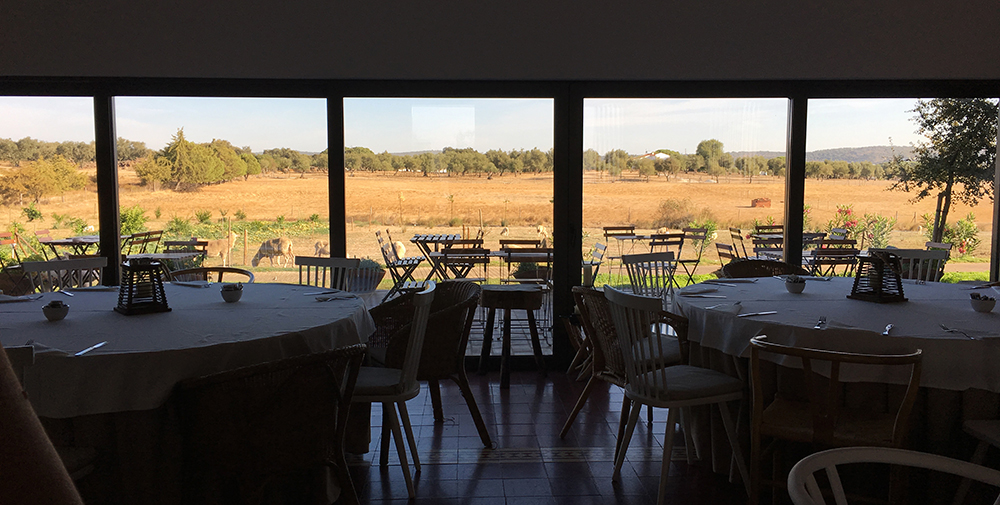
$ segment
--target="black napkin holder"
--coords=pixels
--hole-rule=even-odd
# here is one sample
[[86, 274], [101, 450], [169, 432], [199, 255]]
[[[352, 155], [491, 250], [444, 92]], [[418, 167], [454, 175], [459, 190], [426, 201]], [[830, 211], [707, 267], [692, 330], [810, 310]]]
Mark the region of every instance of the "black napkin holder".
[[867, 256], [859, 256], [856, 274], [851, 293], [848, 298], [881, 303], [891, 303], [908, 301], [904, 296], [900, 273], [901, 269], [899, 257], [891, 253], [883, 251], [872, 252]]
[[163, 266], [159, 261], [143, 258], [137, 258], [122, 263], [122, 283], [120, 287], [118, 305], [113, 309], [117, 312], [126, 315], [131, 315], [167, 312], [172, 310], [167, 303], [163, 282]]

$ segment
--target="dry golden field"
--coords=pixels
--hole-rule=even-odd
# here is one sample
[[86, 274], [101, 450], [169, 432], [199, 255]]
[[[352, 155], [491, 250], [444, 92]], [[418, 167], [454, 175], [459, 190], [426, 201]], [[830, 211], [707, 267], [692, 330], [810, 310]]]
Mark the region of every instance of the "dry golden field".
[[[552, 174], [534, 176], [474, 177], [421, 176], [414, 174], [350, 174], [347, 178], [348, 253], [354, 256], [380, 258], [373, 231], [389, 227], [395, 239], [406, 241], [414, 233], [461, 233], [463, 223], [474, 232], [483, 224], [488, 248], [496, 246], [504, 222], [509, 226], [511, 237], [537, 237], [537, 224], [552, 228]], [[585, 250], [602, 238], [601, 226], [632, 223], [645, 232], [656, 228], [660, 203], [668, 198], [682, 201], [696, 216], [713, 218], [723, 229], [729, 225], [749, 227], [754, 219], [783, 221], [784, 179], [758, 178], [750, 185], [741, 178], [722, 179], [719, 184], [706, 177], [620, 181], [587, 175], [584, 188]], [[139, 205], [148, 211], [150, 229], [162, 229], [174, 216], [193, 221], [195, 211], [211, 210], [213, 220], [243, 210], [247, 220], [274, 221], [279, 215], [290, 221], [315, 215], [328, 219], [326, 174], [268, 176], [207, 186], [195, 192], [153, 191], [140, 185], [131, 171], [120, 172], [121, 206]], [[856, 213], [877, 213], [899, 219], [892, 243], [900, 247], [920, 247], [924, 240], [918, 230], [920, 214], [933, 212], [933, 199], [913, 203], [907, 193], [887, 191], [885, 181], [829, 180], [807, 180], [805, 201], [810, 207], [811, 228], [821, 228], [833, 217], [837, 205], [853, 204]], [[96, 194], [93, 188], [43, 200], [37, 207], [45, 218], [27, 224], [18, 205], [1, 208], [0, 222], [5, 230], [11, 221], [21, 222], [29, 231], [54, 227], [53, 212], [81, 218], [93, 225], [98, 223]], [[960, 204], [951, 211], [952, 221], [975, 211], [984, 242], [976, 256], [988, 256], [991, 204], [988, 200], [973, 208]], [[314, 241], [325, 238], [320, 234], [293, 238], [297, 254], [312, 254]], [[772, 208], [750, 208], [753, 198], [771, 198]], [[52, 229], [54, 238], [72, 234], [69, 229]], [[242, 262], [242, 243], [237, 247], [236, 262]], [[233, 228], [240, 231], [240, 221], [234, 221]], [[249, 255], [256, 249], [251, 243]]]

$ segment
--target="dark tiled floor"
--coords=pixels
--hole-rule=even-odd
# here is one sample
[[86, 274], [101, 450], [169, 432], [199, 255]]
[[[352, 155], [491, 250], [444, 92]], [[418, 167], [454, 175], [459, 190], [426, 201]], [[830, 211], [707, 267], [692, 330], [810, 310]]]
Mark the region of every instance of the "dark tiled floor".
[[[643, 422], [636, 428], [619, 483], [612, 483], [613, 453], [622, 393], [617, 387], [598, 387], [565, 439], [559, 439], [559, 432], [584, 385], [561, 373], [551, 372], [544, 379], [536, 372], [513, 372], [510, 391], [500, 390], [498, 372], [485, 376], [471, 375], [474, 393], [496, 448], [484, 449], [457, 386], [442, 382], [445, 422], [435, 424], [426, 385], [418, 397], [407, 403], [422, 465], [422, 472], [414, 477], [417, 497], [415, 503], [440, 504], [655, 504], [661, 466], [662, 446], [666, 410], [656, 411], [652, 429]], [[384, 468], [379, 467], [380, 406], [373, 406], [370, 453], [351, 458], [351, 472], [363, 503], [408, 503], [406, 489], [394, 446], [390, 446], [390, 464]], [[734, 504], [747, 502], [742, 486], [730, 484], [725, 476], [715, 474], [703, 467], [686, 465], [682, 437], [677, 437], [669, 485], [669, 504]]]

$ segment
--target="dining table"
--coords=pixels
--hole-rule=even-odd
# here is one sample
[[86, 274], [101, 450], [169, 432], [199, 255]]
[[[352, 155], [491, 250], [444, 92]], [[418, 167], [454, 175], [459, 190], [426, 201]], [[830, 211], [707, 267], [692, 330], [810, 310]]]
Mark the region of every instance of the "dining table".
[[[218, 282], [164, 283], [164, 290], [170, 311], [128, 316], [114, 311], [120, 296], [116, 286], [99, 286], [31, 296], [28, 301], [0, 299], [0, 324], [0, 341], [5, 347], [31, 345], [35, 351], [35, 363], [24, 370], [24, 387], [37, 414], [57, 444], [94, 446], [114, 460], [109, 478], [116, 497], [123, 503], [180, 503], [180, 476], [179, 430], [171, 397], [175, 385], [183, 380], [265, 362], [365, 342], [376, 328], [363, 300], [353, 294], [307, 286], [264, 283], [244, 284], [243, 296], [236, 304], [223, 301]], [[41, 306], [56, 299], [70, 306], [66, 319], [50, 322], [43, 317]]]
[[85, 235], [83, 236], [77, 236], [60, 239], [52, 239], [41, 241], [42, 244], [50, 247], [58, 257], [59, 253], [56, 247], [67, 247], [71, 249], [75, 255], [84, 255], [88, 254], [90, 249], [100, 243], [100, 235]]
[[[806, 287], [800, 295], [788, 291], [781, 276], [746, 279], [719, 279], [689, 286], [674, 292], [670, 310], [689, 319], [690, 364], [716, 369], [749, 382], [747, 367], [751, 337], [764, 334], [790, 345], [847, 351], [885, 353], [922, 349], [923, 355], [918, 404], [911, 425], [910, 440], [914, 449], [967, 459], [974, 441], [962, 433], [961, 424], [964, 419], [1000, 419], [1000, 316], [998, 312], [974, 312], [970, 302], [970, 293], [994, 297], [998, 295], [990, 287], [902, 280], [903, 302], [885, 303], [849, 298], [854, 284], [854, 277], [806, 277]], [[843, 381], [856, 384], [844, 396], [847, 403], [862, 403], [891, 396], [908, 379], [878, 369], [860, 370], [847, 368], [841, 371]], [[729, 471], [729, 458], [720, 424], [702, 412], [699, 448], [708, 448], [713, 467], [720, 472]], [[794, 362], [779, 362], [775, 374], [802, 366]], [[748, 409], [744, 408], [740, 421], [745, 436], [749, 425]]]

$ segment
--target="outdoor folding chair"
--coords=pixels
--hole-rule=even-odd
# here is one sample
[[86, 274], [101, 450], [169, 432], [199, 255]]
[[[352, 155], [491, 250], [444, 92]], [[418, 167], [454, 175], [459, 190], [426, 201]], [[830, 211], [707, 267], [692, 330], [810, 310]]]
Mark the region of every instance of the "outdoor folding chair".
[[741, 228], [735, 228], [731, 227], [729, 229], [732, 241], [733, 255], [734, 253], [735, 258], [744, 259], [748, 257]]
[[604, 257], [606, 253], [607, 245], [600, 243], [596, 243], [593, 250], [591, 252], [591, 260], [587, 260], [583, 261], [582, 265], [585, 270], [590, 268], [589, 279], [587, 279], [587, 275], [584, 276], [584, 285], [593, 285], [598, 273]]
[[393, 281], [393, 285], [383, 299], [383, 302], [404, 289], [416, 289], [420, 284], [413, 276], [414, 272], [423, 260], [422, 257], [399, 258], [396, 254], [395, 249], [389, 241], [383, 241], [380, 247], [388, 272], [389, 271]]
[[693, 248], [696, 252], [694, 258], [682, 259], [678, 252], [677, 262], [684, 270], [687, 277], [687, 283], [692, 285], [694, 275], [699, 264], [708, 241], [706, 228], [683, 228], [684, 237], [684, 241], [691, 244], [689, 250]]
[[843, 266], [842, 274], [851, 275], [857, 262], [859, 251], [856, 246], [856, 241], [852, 239], [839, 240], [835, 239], [824, 239], [819, 242], [818, 248], [812, 251], [811, 256], [807, 260], [813, 275], [822, 276], [837, 275], [837, 269]]

